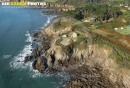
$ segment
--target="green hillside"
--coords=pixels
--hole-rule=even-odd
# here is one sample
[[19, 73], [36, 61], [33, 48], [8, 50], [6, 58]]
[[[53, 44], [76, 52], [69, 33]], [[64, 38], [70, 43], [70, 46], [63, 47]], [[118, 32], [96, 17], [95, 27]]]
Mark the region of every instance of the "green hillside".
[[56, 2], [56, 0], [28, 0], [30, 1], [34, 1], [35, 2], [40, 1], [51, 2]]
[[102, 3], [115, 2], [125, 1], [125, 2], [129, 1], [130, 3], [130, 0], [57, 0], [57, 3], [64, 4], [68, 4], [78, 6], [86, 5], [88, 3]]
[[45, 0], [43, 1], [50, 2], [56, 2], [56, 0]]

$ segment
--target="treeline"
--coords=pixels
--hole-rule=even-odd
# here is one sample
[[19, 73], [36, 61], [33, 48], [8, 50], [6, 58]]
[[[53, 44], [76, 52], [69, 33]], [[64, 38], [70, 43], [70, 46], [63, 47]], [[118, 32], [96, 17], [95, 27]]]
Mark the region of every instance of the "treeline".
[[121, 14], [122, 16], [122, 13], [119, 8], [114, 6], [110, 6], [106, 4], [87, 4], [86, 6], [79, 8], [74, 9], [76, 10], [64, 12], [65, 15], [68, 15], [73, 17], [79, 20], [81, 20], [88, 17], [92, 17], [95, 19], [95, 23], [97, 21], [103, 21], [108, 20], [112, 18], [116, 18], [120, 16]]
[[29, 0], [27, 1], [36, 2], [43, 2], [45, 0]]
[[103, 1], [109, 1], [107, 0], [57, 0], [57, 3], [62, 4], [66, 4], [78, 6], [80, 5], [84, 5], [88, 3], [99, 3]]

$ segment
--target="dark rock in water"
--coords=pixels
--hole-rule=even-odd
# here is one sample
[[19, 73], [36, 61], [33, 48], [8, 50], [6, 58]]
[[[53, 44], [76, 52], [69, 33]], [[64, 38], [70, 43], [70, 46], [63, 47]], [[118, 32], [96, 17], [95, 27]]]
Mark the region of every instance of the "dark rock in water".
[[33, 34], [34, 39], [35, 38], [38, 37], [39, 32], [37, 32]]
[[36, 41], [38, 39], [33, 39], [33, 41]]
[[41, 55], [41, 51], [37, 49], [33, 50], [34, 51], [30, 54], [35, 58], [36, 58], [40, 56]]
[[32, 64], [33, 69], [36, 70], [36, 66], [37, 60], [35, 60]]
[[19, 60], [17, 60], [17, 62], [22, 62]]
[[37, 60], [34, 61], [32, 65], [33, 67], [33, 69], [35, 69], [42, 73], [48, 68], [46, 67], [48, 67], [46, 58], [42, 57], [38, 57]]
[[33, 51], [33, 49], [30, 49], [30, 51]]
[[37, 55], [36, 49], [34, 50], [33, 51], [31, 54], [35, 59]]
[[25, 63], [29, 61], [33, 59], [32, 58], [34, 57], [30, 56], [27, 55], [24, 60], [24, 64]]
[[33, 44], [30, 45], [33, 46]]

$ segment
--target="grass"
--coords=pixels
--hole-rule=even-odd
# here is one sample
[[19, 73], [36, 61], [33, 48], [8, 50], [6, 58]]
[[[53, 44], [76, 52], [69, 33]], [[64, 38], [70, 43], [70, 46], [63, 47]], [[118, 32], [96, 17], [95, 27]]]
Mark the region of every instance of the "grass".
[[56, 21], [53, 25], [53, 29], [56, 31], [60, 31], [60, 30], [70, 26], [72, 24], [67, 22]]
[[[123, 67], [124, 69], [124, 67], [130, 69], [130, 56], [128, 51], [123, 48], [123, 47], [113, 43], [106, 38], [98, 34], [94, 33], [95, 38], [96, 38], [94, 42], [93, 40], [93, 44], [97, 44], [99, 47], [103, 47], [103, 46], [112, 48], [113, 49], [113, 53], [111, 54], [111, 58], [115, 58], [117, 63], [118, 63], [121, 68]], [[114, 37], [110, 35], [108, 35], [111, 37]]]
[[117, 35], [109, 34], [106, 36], [110, 38], [115, 38], [116, 36]]
[[85, 38], [85, 34], [82, 32], [78, 30], [74, 30], [76, 33], [77, 34], [79, 35], [78, 38]]
[[84, 50], [88, 48], [88, 43], [86, 39], [85, 38], [83, 39], [79, 39], [75, 42], [72, 43], [73, 47], [79, 49], [80, 50]]
[[116, 60], [120, 67], [124, 67], [130, 69], [130, 55], [125, 52], [124, 49], [120, 48], [122, 47], [116, 46], [114, 44], [113, 49], [113, 54], [116, 59]]
[[56, 2], [56, 0], [43, 0], [46, 2]]
[[115, 31], [124, 35], [129, 35], [130, 33], [130, 25], [128, 26], [123, 27], [124, 29], [119, 28]]
[[104, 42], [97, 40], [99, 41], [95, 41], [95, 44], [99, 45], [97, 46], [99, 47], [103, 47], [105, 45]]

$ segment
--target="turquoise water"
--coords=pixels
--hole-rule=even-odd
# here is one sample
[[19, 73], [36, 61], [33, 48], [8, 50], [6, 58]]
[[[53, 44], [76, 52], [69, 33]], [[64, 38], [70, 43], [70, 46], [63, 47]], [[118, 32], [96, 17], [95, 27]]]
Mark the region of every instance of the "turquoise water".
[[31, 48], [30, 43], [31, 45], [31, 40], [25, 41], [30, 38], [29, 36], [33, 34], [36, 30], [46, 24], [47, 21], [49, 17], [53, 17], [51, 16], [45, 16], [40, 14], [40, 12], [43, 10], [39, 9], [23, 8], [8, 8], [0, 7], [0, 88], [54, 88], [58, 87], [59, 88], [61, 83], [60, 80], [59, 76], [55, 75], [42, 75], [39, 73], [33, 70], [31, 66], [31, 62], [28, 64], [24, 64], [17, 60], [21, 60], [20, 57], [21, 54], [22, 58], [21, 56], [22, 59], [26, 53], [27, 55], [30, 51], [28, 50]]

